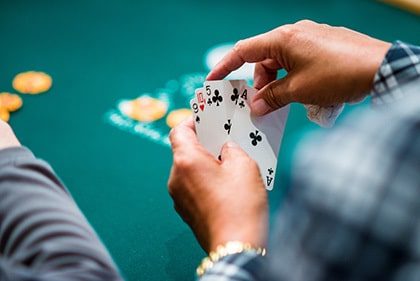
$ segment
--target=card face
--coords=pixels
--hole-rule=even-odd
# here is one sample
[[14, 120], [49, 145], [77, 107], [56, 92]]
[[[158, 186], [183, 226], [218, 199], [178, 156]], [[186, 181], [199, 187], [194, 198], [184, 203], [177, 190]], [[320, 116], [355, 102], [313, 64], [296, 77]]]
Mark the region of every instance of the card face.
[[199, 109], [199, 106], [196, 98], [192, 98], [190, 102], [190, 108], [192, 109], [193, 113], [193, 118], [195, 125], [196, 132], [201, 126], [201, 120], [200, 116], [201, 116]]
[[[267, 189], [270, 190], [273, 188], [279, 148], [285, 125], [288, 113], [288, 107], [282, 109], [261, 117], [256, 117], [251, 115], [249, 104], [247, 103], [241, 108], [236, 110], [234, 115], [232, 133], [232, 140], [237, 143], [247, 152], [249, 156], [257, 162], [259, 167], [262, 178]], [[248, 100], [251, 100], [252, 96], [256, 93], [256, 90], [248, 87]]]
[[228, 134], [225, 126], [228, 122], [226, 115], [224, 104], [224, 99], [219, 92], [212, 93], [212, 95], [207, 95], [202, 88], [196, 90], [196, 98], [191, 101], [191, 107], [194, 113], [194, 117], [197, 135], [200, 142], [215, 158], [219, 158], [221, 149], [227, 139]]
[[[251, 116], [252, 123], [263, 132], [266, 136], [271, 148], [276, 156], [278, 155], [288, 116], [290, 110], [290, 106], [288, 105], [284, 107], [261, 117]], [[252, 88], [249, 88], [249, 101], [256, 94], [256, 90]]]

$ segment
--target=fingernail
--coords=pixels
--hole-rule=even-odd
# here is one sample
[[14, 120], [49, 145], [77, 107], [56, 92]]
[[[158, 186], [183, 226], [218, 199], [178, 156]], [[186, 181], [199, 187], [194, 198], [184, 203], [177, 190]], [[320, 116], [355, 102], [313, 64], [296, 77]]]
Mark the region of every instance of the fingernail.
[[251, 105], [251, 109], [254, 114], [259, 116], [264, 114], [268, 112], [270, 109], [270, 108], [263, 98], [259, 98], [261, 99], [254, 100]]
[[237, 148], [238, 146], [235, 142], [229, 141], [227, 143], [226, 141], [226, 146], [229, 148]]

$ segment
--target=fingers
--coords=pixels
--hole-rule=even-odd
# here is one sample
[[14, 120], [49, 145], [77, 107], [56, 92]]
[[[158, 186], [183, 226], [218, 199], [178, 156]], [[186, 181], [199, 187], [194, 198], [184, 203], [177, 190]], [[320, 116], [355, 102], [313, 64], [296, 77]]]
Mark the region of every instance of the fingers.
[[190, 147], [192, 148], [198, 144], [198, 140], [195, 132], [193, 118], [192, 120], [192, 117], [184, 121], [180, 124], [172, 129], [169, 136], [172, 148], [174, 152], [179, 149], [184, 148], [188, 149]]
[[262, 88], [266, 85], [275, 80], [277, 77], [278, 69], [279, 71], [282, 67], [278, 62], [277, 60], [271, 59], [267, 59], [255, 65], [254, 76], [254, 88], [258, 89], [258, 90]]
[[257, 116], [261, 116], [267, 114], [284, 106], [294, 101], [290, 90], [290, 82], [292, 78], [290, 74], [284, 78], [273, 81], [261, 89], [253, 98], [251, 102], [251, 112]]
[[224, 78], [231, 72], [237, 69], [242, 66], [246, 62], [258, 62], [262, 61], [267, 58], [270, 58], [271, 52], [271, 40], [269, 35], [266, 33], [257, 36], [242, 40], [238, 41], [233, 48], [214, 68], [209, 74], [206, 79], [209, 80], [219, 80]]
[[[233, 142], [229, 141], [222, 147], [221, 155], [222, 161], [222, 165], [227, 163], [232, 164], [232, 163], [233, 161], [234, 163], [243, 162], [244, 159], [248, 160], [252, 160], [251, 159], [243, 149], [237, 144]], [[234, 165], [236, 166], [236, 164], [233, 164]]]
[[195, 169], [199, 163], [211, 163], [218, 164], [217, 160], [199, 143], [197, 136], [194, 130], [194, 124], [191, 117], [183, 122], [179, 125], [172, 129], [169, 136], [173, 153], [174, 169], [177, 172], [171, 171], [175, 173], [175, 174], [180, 172], [183, 173], [188, 173]]

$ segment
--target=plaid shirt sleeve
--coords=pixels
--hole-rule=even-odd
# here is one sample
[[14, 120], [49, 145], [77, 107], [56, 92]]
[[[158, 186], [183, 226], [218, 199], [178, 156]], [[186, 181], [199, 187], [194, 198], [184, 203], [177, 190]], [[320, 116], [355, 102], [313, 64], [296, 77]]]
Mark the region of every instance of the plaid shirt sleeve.
[[388, 52], [374, 79], [374, 86], [371, 94], [373, 105], [382, 105], [390, 104], [404, 97], [404, 92], [401, 88], [401, 85], [408, 83], [412, 80], [418, 78], [420, 75], [420, 48], [400, 41], [396, 41]]
[[355, 112], [348, 121], [334, 129], [326, 136], [313, 137], [300, 148], [295, 169], [294, 184], [278, 215], [276, 229], [267, 260], [254, 254], [245, 253], [228, 256], [222, 259], [199, 280], [202, 281], [241, 280], [246, 281], [267, 280], [310, 281], [333, 280], [420, 280], [420, 221], [420, 188], [420, 92], [420, 48], [397, 41], [390, 49], [376, 76], [372, 93], [372, 102], [376, 105], [390, 104], [407, 96], [408, 101], [386, 112]]

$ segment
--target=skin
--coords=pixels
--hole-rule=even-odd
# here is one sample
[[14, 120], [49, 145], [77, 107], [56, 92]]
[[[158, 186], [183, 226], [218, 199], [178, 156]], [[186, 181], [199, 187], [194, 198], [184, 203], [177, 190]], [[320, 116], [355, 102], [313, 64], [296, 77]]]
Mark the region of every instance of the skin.
[[13, 147], [20, 146], [20, 144], [13, 131], [9, 124], [0, 120], [0, 150], [3, 149]]
[[[259, 91], [252, 101], [252, 114], [263, 115], [292, 102], [297, 102], [324, 106], [363, 99], [372, 87], [374, 76], [391, 44], [370, 37], [342, 27], [334, 27], [305, 20], [291, 25], [285, 25], [263, 34], [247, 39], [239, 41], [235, 46], [208, 75], [208, 80], [222, 79], [246, 62], [256, 63], [254, 85]], [[223, 147], [221, 162], [213, 158], [198, 142], [193, 126], [193, 122], [190, 120], [173, 129], [170, 136], [174, 157], [173, 165], [168, 184], [170, 193], [174, 201], [175, 208], [183, 219], [192, 229], [203, 248], [208, 251], [213, 250], [218, 246], [234, 239], [260, 246], [266, 244], [267, 228], [267, 199], [263, 184], [255, 162], [246, 155], [237, 145], [230, 143]], [[289, 73], [284, 79], [276, 80], [277, 72], [281, 68]]]
[[[257, 115], [263, 115], [293, 102], [326, 106], [347, 102], [353, 102], [363, 99], [372, 87], [374, 76], [391, 44], [342, 27], [334, 27], [305, 20], [291, 25], [285, 25], [263, 34], [247, 39], [239, 41], [233, 48], [208, 75], [207, 80], [215, 80], [222, 79], [231, 72], [247, 62], [255, 63], [254, 86], [259, 91], [250, 104], [252, 112]], [[277, 71], [281, 69], [285, 69], [288, 73], [285, 78], [276, 80]]]

